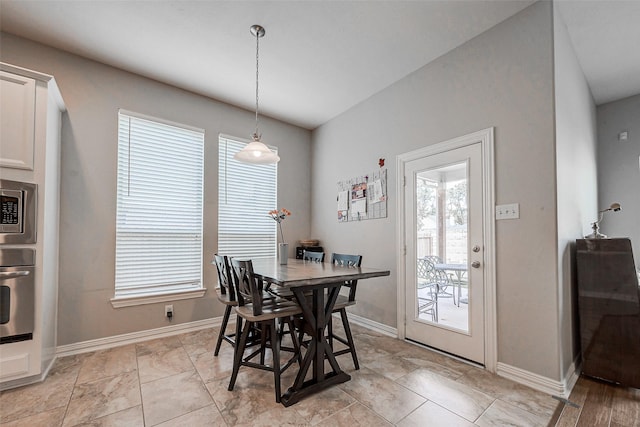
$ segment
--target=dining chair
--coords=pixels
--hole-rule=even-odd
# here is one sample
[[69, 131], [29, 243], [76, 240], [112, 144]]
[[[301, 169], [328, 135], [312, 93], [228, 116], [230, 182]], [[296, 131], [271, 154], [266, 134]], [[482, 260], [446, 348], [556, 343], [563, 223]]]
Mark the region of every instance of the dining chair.
[[[342, 322], [346, 337], [342, 337], [334, 334], [331, 317], [328, 323], [328, 339], [333, 350], [333, 340], [335, 339], [348, 347], [333, 353], [335, 356], [351, 353], [355, 369], [359, 371], [359, 365], [354, 342], [347, 315], [346, 307], [356, 304], [355, 300], [357, 285], [357, 280], [344, 281], [343, 285], [349, 289], [349, 296], [339, 295], [333, 309], [333, 313], [339, 312], [341, 317]], [[331, 264], [353, 267], [360, 267], [362, 260], [362, 255], [354, 255], [333, 253], [331, 259]]]
[[[234, 258], [230, 261], [236, 278], [238, 304], [235, 308], [238, 318], [236, 333], [238, 337], [234, 355], [233, 369], [228, 389], [232, 391], [234, 387], [240, 367], [245, 366], [274, 372], [276, 403], [281, 401], [281, 374], [295, 361], [301, 362], [299, 343], [292, 322], [292, 317], [302, 313], [300, 306], [293, 301], [277, 298], [264, 298], [262, 283], [253, 273], [253, 265], [251, 260], [239, 260]], [[280, 338], [277, 327], [277, 321], [287, 322], [293, 345], [293, 356], [281, 367], [280, 358]], [[260, 348], [244, 357], [250, 330], [259, 328], [262, 340]], [[271, 349], [272, 359], [270, 367], [265, 361], [265, 352], [267, 348]], [[260, 358], [259, 363], [252, 361], [258, 354]], [[244, 320], [244, 325], [241, 330], [241, 322], [240, 318]]]
[[436, 268], [436, 264], [444, 264], [443, 260], [438, 256], [432, 255], [428, 255], [424, 257], [428, 265], [428, 273], [432, 281], [438, 284], [438, 295], [445, 298], [452, 297], [454, 305], [456, 304], [455, 291], [455, 285], [450, 275], [444, 271]]
[[[223, 341], [228, 342], [234, 349], [236, 344], [236, 333], [226, 333], [232, 308], [238, 305], [235, 274], [231, 267], [231, 262], [229, 257], [223, 255], [215, 254], [213, 262], [216, 266], [218, 277], [218, 286], [216, 289], [218, 300], [225, 305], [225, 310], [221, 324], [214, 352], [214, 356], [218, 356]], [[251, 338], [248, 342], [249, 345], [256, 345], [256, 336], [258, 331], [252, 331]], [[270, 294], [263, 290], [263, 300], [275, 298]]]
[[325, 254], [324, 252], [319, 252], [303, 250], [303, 260], [307, 261], [320, 262], [320, 263], [324, 262]]
[[213, 261], [216, 265], [218, 277], [217, 297], [220, 302], [225, 305], [225, 309], [217, 340], [216, 346], [214, 352], [214, 356], [218, 356], [222, 342], [225, 341], [229, 343], [235, 348], [235, 333], [230, 334], [226, 334], [226, 330], [230, 316], [232, 308], [238, 305], [235, 287], [228, 256], [215, 254]]
[[423, 314], [431, 315], [433, 321], [438, 323], [438, 299], [439, 285], [437, 281], [433, 280], [434, 276], [432, 272], [433, 270], [426, 258], [418, 258], [416, 266], [417, 294], [418, 315]]

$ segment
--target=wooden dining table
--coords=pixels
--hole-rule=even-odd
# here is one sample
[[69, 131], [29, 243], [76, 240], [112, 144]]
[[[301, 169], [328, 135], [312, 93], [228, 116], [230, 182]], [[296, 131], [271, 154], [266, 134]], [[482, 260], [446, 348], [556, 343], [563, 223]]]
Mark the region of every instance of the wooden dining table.
[[[254, 274], [268, 284], [290, 288], [303, 312], [303, 316], [307, 325], [305, 329], [311, 338], [296, 378], [292, 386], [286, 391], [281, 400], [284, 406], [290, 406], [305, 397], [337, 384], [348, 381], [352, 378], [341, 369], [327, 340], [325, 331], [341, 287], [345, 281], [365, 279], [390, 275], [390, 271], [376, 268], [339, 266], [328, 263], [319, 263], [290, 258], [287, 264], [282, 265], [276, 258], [253, 259]], [[325, 372], [325, 359], [329, 361], [330, 371]], [[305, 381], [310, 368], [312, 368], [312, 375]]]

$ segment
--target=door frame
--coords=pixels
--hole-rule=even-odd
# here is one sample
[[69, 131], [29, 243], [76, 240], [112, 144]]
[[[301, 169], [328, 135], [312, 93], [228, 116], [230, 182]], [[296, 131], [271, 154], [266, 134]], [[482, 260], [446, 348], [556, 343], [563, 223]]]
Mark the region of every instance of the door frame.
[[406, 278], [405, 274], [406, 258], [406, 247], [405, 234], [406, 230], [405, 213], [405, 173], [406, 163], [415, 160], [477, 143], [481, 143], [482, 155], [483, 224], [484, 254], [483, 278], [485, 286], [484, 299], [484, 328], [485, 334], [484, 343], [485, 369], [492, 373], [496, 373], [497, 359], [497, 330], [495, 238], [494, 141], [494, 128], [490, 127], [473, 133], [424, 147], [407, 153], [401, 154], [396, 157], [396, 192], [397, 196], [396, 209], [396, 241], [398, 250], [397, 265], [397, 330], [399, 339], [405, 339], [406, 325], [405, 321], [406, 315], [405, 304]]

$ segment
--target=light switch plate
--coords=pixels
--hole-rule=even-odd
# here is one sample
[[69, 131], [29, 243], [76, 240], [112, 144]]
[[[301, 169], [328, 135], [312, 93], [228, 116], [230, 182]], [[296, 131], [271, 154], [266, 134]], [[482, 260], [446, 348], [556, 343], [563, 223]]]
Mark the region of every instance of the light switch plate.
[[496, 205], [496, 220], [513, 219], [519, 219], [519, 203], [514, 203], [511, 204]]

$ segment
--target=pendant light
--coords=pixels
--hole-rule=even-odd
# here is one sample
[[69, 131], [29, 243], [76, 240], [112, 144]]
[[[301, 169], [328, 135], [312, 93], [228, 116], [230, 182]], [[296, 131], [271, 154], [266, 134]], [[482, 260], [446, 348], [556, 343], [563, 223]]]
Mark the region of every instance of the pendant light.
[[252, 141], [248, 144], [240, 151], [234, 155], [234, 159], [242, 162], [254, 164], [271, 164], [276, 163], [280, 160], [279, 156], [268, 148], [265, 144], [261, 142], [261, 135], [258, 129], [259, 93], [258, 89], [259, 85], [259, 39], [265, 35], [265, 29], [259, 25], [253, 25], [250, 29], [251, 34], [256, 37], [256, 101], [255, 124], [255, 130], [252, 136]]

